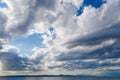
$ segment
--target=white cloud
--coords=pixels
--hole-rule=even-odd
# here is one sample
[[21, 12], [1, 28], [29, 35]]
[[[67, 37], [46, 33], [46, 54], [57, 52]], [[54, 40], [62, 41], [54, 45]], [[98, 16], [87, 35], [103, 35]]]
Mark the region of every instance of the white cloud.
[[[100, 43], [96, 45], [90, 45], [86, 46], [80, 45], [73, 47], [75, 48], [70, 49], [65, 46], [70, 45], [66, 43], [79, 38], [82, 38], [87, 35], [92, 33], [93, 34], [99, 31], [99, 30], [103, 30], [108, 27], [112, 26], [115, 24], [120, 22], [120, 10], [119, 12], [120, 5], [120, 1], [118, 0], [107, 0], [107, 3], [106, 3], [99, 8], [95, 8], [91, 6], [85, 7], [83, 14], [80, 16], [76, 16], [76, 12], [83, 0], [72, 0], [74, 1], [68, 0], [63, 1], [62, 5], [60, 2], [63, 0], [60, 0], [32, 0], [19, 0], [21, 1], [15, 0], [3, 0], [3, 2], [7, 2], [8, 8], [2, 9], [0, 9], [0, 29], [1, 27], [0, 34], [0, 45], [3, 45], [3, 49], [0, 49], [1, 51], [14, 52], [18, 52], [19, 50], [13, 46], [5, 45], [3, 44], [16, 37], [18, 37], [22, 35], [30, 35], [34, 33], [38, 33], [42, 34], [43, 40], [44, 38], [43, 42], [46, 46], [46, 48], [42, 48], [42, 49], [37, 47], [33, 48], [34, 54], [30, 57], [30, 61], [26, 60], [30, 63], [27, 68], [30, 69], [37, 69], [41, 70], [41, 68], [48, 69], [51, 64], [59, 65], [57, 64], [60, 64], [56, 62], [56, 58], [57, 56], [65, 54], [70, 55], [71, 59], [75, 56], [78, 56], [76, 55], [72, 55], [68, 52], [74, 52], [74, 51], [78, 52], [82, 52], [81, 56], [84, 52], [88, 53], [93, 51], [98, 50], [104, 47], [110, 46], [116, 43], [117, 41], [116, 39], [104, 40]], [[50, 28], [52, 25], [55, 30], [55, 32], [57, 36], [53, 41], [52, 34], [48, 30], [49, 26]], [[95, 43], [94, 40], [93, 43]]]
[[[85, 9], [82, 15], [77, 17], [76, 16], [75, 11], [76, 13], [77, 8], [76, 4], [73, 3], [71, 4], [66, 5], [64, 4], [69, 2], [70, 1], [66, 1], [63, 5], [59, 5], [56, 7], [60, 9], [56, 11], [58, 12], [55, 12], [55, 21], [51, 24], [55, 29], [57, 36], [57, 38], [55, 40], [51, 41], [49, 40], [51, 39], [46, 36], [43, 36], [46, 46], [47, 44], [47, 48], [48, 54], [50, 54], [52, 55], [48, 57], [55, 57], [56, 59], [56, 56], [61, 55], [65, 53], [69, 55], [69, 52], [74, 51], [72, 52], [76, 51], [90, 52], [105, 47], [113, 45], [116, 41], [117, 40], [106, 40], [97, 45], [93, 45], [93, 46], [90, 45], [86, 46], [82, 46], [76, 47], [72, 49], [69, 49], [65, 46], [69, 44], [65, 44], [65, 43], [75, 39], [79, 37], [80, 39], [88, 34], [94, 34], [94, 32], [96, 32], [100, 30], [104, 30], [104, 29], [113, 25], [120, 22], [119, 16], [119, 12], [120, 13], [118, 9], [119, 5], [119, 0], [115, 0], [117, 1], [109, 1], [101, 7], [97, 9], [91, 6], [85, 7]], [[115, 13], [111, 14], [106, 12], [112, 12], [112, 10], [114, 10], [109, 8], [113, 5], [115, 6], [113, 6]], [[39, 32], [43, 29], [38, 30], [38, 29], [35, 30], [38, 32]], [[48, 32], [45, 29], [43, 30], [46, 32]], [[87, 50], [85, 49], [88, 48]], [[71, 57], [74, 55], [70, 56]], [[50, 18], [49, 20], [51, 20]], [[65, 45], [63, 45], [64, 43]], [[46, 56], [48, 56], [47, 54]], [[46, 52], [46, 49], [45, 50]]]
[[4, 45], [3, 45], [1, 50], [0, 48], [0, 52], [8, 52], [19, 53], [20, 51], [17, 47], [10, 45]]

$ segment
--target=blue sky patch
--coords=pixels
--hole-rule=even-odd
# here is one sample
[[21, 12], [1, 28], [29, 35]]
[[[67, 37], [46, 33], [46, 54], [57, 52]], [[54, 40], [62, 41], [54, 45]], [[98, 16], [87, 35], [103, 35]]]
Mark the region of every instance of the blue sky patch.
[[38, 47], [42, 48], [47, 47], [42, 43], [43, 41], [43, 37], [42, 39], [41, 34], [33, 34], [27, 37], [20, 37], [10, 42], [10, 44], [11, 44], [17, 47], [21, 50], [21, 53], [27, 53], [28, 55], [32, 54], [31, 49], [35, 48], [33, 47]]
[[50, 27], [49, 30], [50, 31], [52, 35], [52, 39], [55, 39], [56, 37], [55, 29], [52, 27]]
[[5, 2], [1, 2], [0, 0], [0, 8], [7, 8], [8, 6]]
[[46, 35], [52, 37], [52, 39], [53, 41], [56, 37], [55, 29], [53, 27], [49, 27], [48, 30], [50, 33], [51, 34], [46, 33], [38, 34], [34, 34], [24, 37], [23, 36], [19, 37], [14, 40], [10, 42], [10, 44], [15, 46], [19, 48], [20, 49], [20, 53], [25, 53], [29, 55], [32, 55], [34, 53], [31, 51], [34, 47], [45, 48], [46, 48], [46, 46], [43, 42], [43, 40], [42, 35]]
[[80, 16], [83, 12], [84, 11], [84, 7], [91, 5], [92, 7], [99, 8], [105, 3], [107, 2], [104, 0], [84, 0], [82, 4], [78, 10], [77, 11], [76, 16]]

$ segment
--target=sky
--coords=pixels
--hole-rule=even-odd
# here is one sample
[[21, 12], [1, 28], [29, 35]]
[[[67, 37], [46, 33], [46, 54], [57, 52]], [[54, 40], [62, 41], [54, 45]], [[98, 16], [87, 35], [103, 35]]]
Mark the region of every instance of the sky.
[[0, 0], [0, 76], [9, 75], [57, 75], [61, 74], [70, 75], [84, 75], [105, 76], [110, 76], [120, 77], [120, 34], [119, 36], [120, 28], [120, 0]]

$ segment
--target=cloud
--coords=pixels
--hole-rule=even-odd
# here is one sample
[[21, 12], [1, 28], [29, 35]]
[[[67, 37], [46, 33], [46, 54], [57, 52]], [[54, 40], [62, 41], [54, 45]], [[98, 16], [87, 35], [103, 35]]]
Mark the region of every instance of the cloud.
[[0, 61], [2, 62], [3, 66], [3, 70], [7, 71], [6, 70], [8, 71], [17, 70], [24, 70], [25, 66], [22, 64], [22, 60], [17, 54], [10, 52], [0, 52]]
[[[120, 23], [120, 15], [119, 17], [120, 12], [119, 10], [120, 4], [119, 0], [112, 0], [114, 1], [107, 0], [107, 3], [104, 4], [98, 8], [96, 8], [93, 6], [85, 6], [84, 11], [80, 16], [76, 16], [78, 8], [82, 5], [83, 0], [77, 0], [73, 1], [69, 0], [35, 0], [22, 0], [18, 1], [14, 0], [10, 1], [11, 0], [2, 0], [7, 4], [8, 8], [4, 8], [2, 9], [0, 8], [0, 41], [0, 58], [3, 63], [6, 67], [5, 70], [31, 70], [35, 71], [40, 70], [47, 70], [56, 68], [61, 69], [61, 68], [65, 70], [84, 69], [96, 69], [100, 68], [103, 69], [103, 67], [120, 66], [119, 63], [119, 57], [120, 59], [119, 50], [119, 37], [120, 27], [119, 29]], [[45, 46], [44, 48], [40, 48], [35, 46], [32, 50], [34, 51], [33, 55], [25, 57], [21, 56], [18, 49], [12, 46], [5, 45], [10, 41], [21, 36], [29, 36], [35, 33], [36, 34], [40, 34], [43, 40], [44, 41], [42, 41]], [[50, 29], [54, 31], [51, 32]], [[24, 54], [26, 53], [21, 53]]]
[[[104, 60], [100, 59], [87, 59], [83, 60], [75, 60], [67, 61], [57, 62], [62, 64], [53, 65], [48, 68], [52, 69], [56, 69], [55, 68], [61, 69], [65, 70], [64, 69], [69, 71], [73, 70], [77, 70], [81, 69], [79, 70], [85, 69], [89, 69], [104, 70], [115, 70], [113, 69], [118, 70], [119, 70], [119, 65], [120, 67], [119, 60], [120, 59], [102, 59]], [[112, 66], [117, 67], [112, 69], [111, 67], [114, 67]]]
[[[4, 9], [0, 9], [1, 13], [0, 14], [0, 22], [1, 26], [0, 26], [3, 30], [0, 31], [1, 35], [0, 33], [1, 43], [0, 41], [1, 47], [1, 53], [0, 57], [4, 57], [0, 59], [3, 61], [4, 65], [5, 66], [9, 66], [4, 70], [22, 70], [26, 69], [31, 70], [41, 70], [41, 65], [39, 64], [43, 64], [42, 55], [40, 55], [35, 59], [39, 59], [39, 61], [25, 57], [25, 58], [21, 56], [18, 55], [18, 49], [12, 46], [4, 45], [4, 43], [7, 39], [5, 38], [9, 38], [8, 40], [14, 39], [14, 38], [18, 36], [25, 35], [29, 30], [31, 28], [38, 22], [41, 23], [46, 20], [47, 20], [47, 16], [51, 15], [51, 13], [45, 14], [49, 11], [55, 10], [56, 0], [48, 1], [50, 0], [31, 0], [23, 1], [25, 0], [19, 1], [15, 1], [3, 0], [8, 6], [8, 8]], [[38, 67], [36, 66], [37, 64], [38, 66]], [[44, 55], [43, 56], [44, 58]]]
[[[1, 27], [0, 34], [0, 39], [3, 39], [9, 38], [9, 35], [7, 33], [5, 28], [7, 24], [6, 24], [8, 20], [6, 15], [4, 13], [0, 11], [0, 29]], [[1, 41], [2, 40], [0, 40], [0, 41]]]
[[[51, 63], [50, 63], [48, 58], [44, 61], [49, 62], [49, 66], [47, 63], [47, 67], [51, 69], [52, 68], [60, 68], [67, 69], [67, 68], [71, 70], [74, 69], [78, 69], [97, 68], [105, 66], [115, 66], [115, 64], [110, 63], [98, 64], [99, 60], [113, 59], [115, 58], [116, 60], [120, 57], [118, 53], [119, 53], [119, 49], [117, 44], [119, 43], [119, 23], [120, 21], [118, 17], [119, 17], [119, 13], [118, 6], [119, 8], [118, 0], [114, 1], [108, 1], [99, 8], [97, 9], [91, 6], [85, 7], [84, 11], [82, 15], [77, 17], [75, 15], [76, 9], [77, 11], [77, 6], [74, 5], [74, 3], [70, 4], [66, 5], [64, 1], [62, 4], [62, 7], [59, 8], [61, 9], [57, 17], [57, 18], [53, 24], [53, 28], [55, 29], [56, 33], [57, 36], [55, 40], [51, 41], [49, 39], [51, 38], [43, 36], [45, 37], [43, 41], [46, 41], [43, 43], [47, 45], [47, 48], [43, 50], [43, 52], [47, 50], [47, 55], [44, 56], [49, 57], [53, 57]], [[83, 61], [79, 62], [79, 60], [84, 60], [87, 59], [99, 59], [96, 61], [94, 61], [90, 63], [89, 62], [85, 62]], [[114, 10], [116, 13], [111, 14], [107, 13], [107, 11], [112, 12], [114, 12], [109, 8], [115, 3]], [[51, 67], [50, 64], [53, 64], [55, 65]], [[84, 67], [80, 67], [81, 64]], [[62, 65], [57, 65], [60, 63]], [[76, 61], [74, 60], [78, 60], [78, 62]], [[103, 19], [105, 18], [106, 20]], [[93, 65], [95, 66], [90, 66]]]
[[[8, 6], [8, 8], [4, 9], [0, 9], [0, 20], [1, 28], [4, 29], [0, 31], [1, 35], [0, 33], [0, 37], [6, 37], [10, 36], [8, 37], [13, 38], [17, 36], [18, 35], [22, 35], [26, 34], [28, 30], [34, 26], [38, 21], [41, 22], [45, 19], [45, 16], [44, 14], [47, 10], [48, 11], [53, 10], [55, 6], [56, 1], [54, 0], [51, 1], [47, 0], [31, 0], [23, 1], [25, 0], [19, 1], [12, 0], [14, 1], [5, 0], [5, 1], [3, 0], [3, 2], [5, 2]], [[42, 15], [43, 15], [44, 15], [43, 17]]]
[[43, 59], [44, 55], [43, 56], [41, 55], [36, 56], [36, 58], [35, 59], [31, 57], [32, 58], [28, 57], [29, 58], [22, 56], [19, 52], [21, 51], [19, 49], [11, 45], [4, 45], [2, 49], [0, 51], [0, 62], [2, 62], [2, 71], [29, 71], [27, 70], [32, 71], [30, 70], [35, 71], [37, 70], [38, 71], [44, 70], [44, 67], [40, 65], [43, 65], [43, 62], [42, 62], [44, 58]]
[[47, 0], [36, 0], [36, 6], [41, 8], [42, 7], [46, 9], [46, 8], [49, 9], [54, 9], [56, 4], [56, 1], [54, 0], [51, 1]]
[[[78, 16], [76, 21], [79, 22], [75, 24], [78, 24], [74, 26], [71, 24], [74, 24], [68, 21], [73, 18], [71, 16], [70, 19], [66, 20], [67, 22], [64, 21], [66, 24], [69, 23], [68, 26], [67, 25], [63, 25], [67, 27], [64, 28], [59, 28], [56, 30], [58, 35], [60, 35], [56, 37], [62, 38], [56, 42], [59, 42], [65, 45], [59, 45], [63, 48], [60, 48], [57, 46], [59, 49], [58, 54], [59, 55], [55, 56], [56, 62], [58, 61], [59, 62], [60, 60], [61, 64], [61, 66], [56, 66], [56, 68], [59, 67], [63, 67], [66, 69], [70, 67], [71, 67], [71, 71], [73, 69], [77, 69], [77, 67], [74, 67], [75, 63], [76, 63], [77, 66], [83, 65], [83, 67], [84, 69], [85, 65], [84, 67], [85, 64], [90, 65], [93, 63], [87, 64], [87, 63], [83, 62], [83, 64], [77, 63], [76, 62], [72, 63], [70, 61], [78, 60], [91, 59], [112, 59], [116, 58], [116, 60], [120, 58], [119, 51], [119, 30], [120, 22], [118, 16], [119, 18], [119, 11], [117, 7], [119, 7], [119, 3], [116, 3], [120, 1], [116, 0], [115, 2], [109, 1], [98, 9], [96, 9], [90, 6], [86, 7], [84, 12], [79, 18]], [[113, 11], [109, 8], [113, 5], [113, 3], [115, 4], [114, 9], [116, 13], [116, 14], [113, 13], [113, 15], [106, 12], [108, 11], [112, 13]], [[93, 67], [96, 68], [100, 67], [101, 66], [96, 63], [98, 62], [97, 60]], [[92, 66], [87, 66], [87, 68], [92, 68]], [[65, 63], [64, 63], [65, 60], [67, 62]], [[61, 61], [62, 61], [64, 62], [62, 63]], [[109, 64], [105, 65], [106, 66]], [[74, 65], [72, 65], [73, 63]], [[117, 20], [114, 20], [115, 19]], [[116, 46], [118, 47], [115, 47]]]
[[119, 30], [120, 23], [113, 25], [107, 28], [105, 28], [99, 31], [95, 32], [91, 34], [89, 34], [85, 36], [79, 38], [79, 37], [74, 40], [72, 40], [65, 44], [68, 44], [69, 49], [70, 48], [82, 45], [84, 46], [89, 45], [96, 45], [102, 43], [104, 41], [112, 39], [119, 39], [120, 38], [119, 34], [120, 28]]
[[22, 61], [25, 59], [21, 57], [18, 55], [18, 48], [17, 48], [13, 46], [8, 45], [4, 45], [2, 49], [0, 51], [0, 61], [1, 61], [3, 65], [2, 69], [3, 67], [3, 71], [7, 71], [18, 70], [24, 70], [25, 69], [25, 65], [23, 65]]
[[[86, 59], [101, 59], [114, 58], [118, 58], [120, 57], [119, 52], [119, 26], [120, 26], [119, 23], [118, 24], [112, 25], [112, 26], [96, 32], [85, 36], [78, 38], [80, 37], [73, 39], [75, 40], [69, 40], [69, 42], [65, 44], [69, 49], [73, 48], [73, 49], [66, 52], [64, 52], [55, 58], [58, 60], [62, 61], [67, 60], [71, 60]], [[82, 47], [84, 48], [79, 48]], [[79, 49], [74, 49], [77, 48]], [[86, 49], [87, 47], [87, 51]]]

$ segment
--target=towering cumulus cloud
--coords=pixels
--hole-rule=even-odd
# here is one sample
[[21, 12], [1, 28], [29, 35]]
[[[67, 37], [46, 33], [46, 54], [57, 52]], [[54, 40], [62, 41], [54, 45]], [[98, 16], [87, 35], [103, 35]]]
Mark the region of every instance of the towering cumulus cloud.
[[110, 75], [111, 71], [115, 74], [119, 74], [120, 66], [120, 34], [119, 36], [120, 28], [120, 0], [0, 0], [0, 63], [4, 66], [2, 71], [7, 71], [6, 72], [12, 71], [19, 74], [21, 70], [25, 74], [32, 71], [32, 74], [37, 74], [37, 72], [43, 72], [44, 75], [48, 70], [51, 74], [53, 70], [55, 74], [63, 74], [61, 73], [67, 74], [67, 72], [71, 72], [77, 74]]

